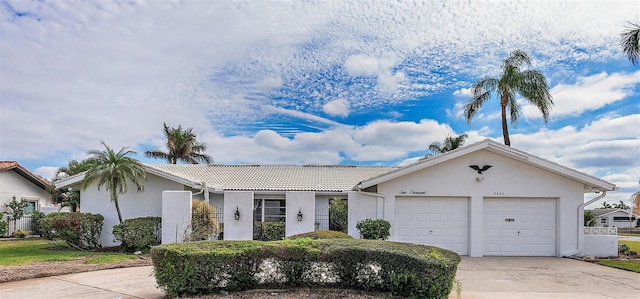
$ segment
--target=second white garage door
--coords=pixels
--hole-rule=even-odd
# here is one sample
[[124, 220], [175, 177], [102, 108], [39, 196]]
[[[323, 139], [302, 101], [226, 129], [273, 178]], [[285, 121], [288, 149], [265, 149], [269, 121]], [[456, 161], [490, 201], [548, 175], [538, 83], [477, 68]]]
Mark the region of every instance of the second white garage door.
[[402, 242], [408, 242], [439, 247], [451, 250], [461, 255], [468, 255], [468, 231], [469, 207], [467, 198], [407, 197], [405, 198], [401, 197], [396, 199], [395, 227], [396, 226], [394, 240]]
[[520, 198], [515, 199], [503, 198], [484, 199], [484, 255], [503, 256], [555, 256], [556, 248], [556, 201], [552, 199], [542, 199]]

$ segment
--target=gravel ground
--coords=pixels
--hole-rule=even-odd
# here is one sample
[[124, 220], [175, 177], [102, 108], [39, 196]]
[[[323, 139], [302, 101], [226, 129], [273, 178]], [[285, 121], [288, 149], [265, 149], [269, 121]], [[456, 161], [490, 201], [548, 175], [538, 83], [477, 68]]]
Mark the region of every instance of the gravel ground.
[[114, 263], [90, 264], [85, 263], [86, 258], [80, 258], [70, 261], [35, 262], [26, 265], [12, 266], [0, 266], [0, 283], [14, 281], [53, 276], [101, 270], [119, 268], [141, 266], [149, 266], [153, 264], [150, 258], [142, 257], [137, 259], [132, 259]]

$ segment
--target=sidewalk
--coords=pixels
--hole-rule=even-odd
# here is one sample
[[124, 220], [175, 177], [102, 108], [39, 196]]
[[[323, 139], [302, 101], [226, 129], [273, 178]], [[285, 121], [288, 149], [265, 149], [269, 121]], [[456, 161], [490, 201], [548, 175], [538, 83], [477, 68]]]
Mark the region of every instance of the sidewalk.
[[89, 298], [93, 299], [132, 298], [142, 298], [151, 299], [164, 298], [164, 293], [156, 287], [152, 265], [143, 267], [123, 268], [48, 277], [0, 284], [0, 298], [5, 299], [60, 298]]

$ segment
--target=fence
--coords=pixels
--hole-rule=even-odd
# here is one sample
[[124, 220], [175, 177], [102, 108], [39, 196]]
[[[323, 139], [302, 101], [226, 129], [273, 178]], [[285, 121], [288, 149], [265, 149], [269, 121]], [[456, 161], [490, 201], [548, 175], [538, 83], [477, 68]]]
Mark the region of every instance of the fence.
[[9, 224], [7, 233], [4, 235], [5, 237], [12, 236], [15, 231], [19, 230], [30, 231], [31, 229], [31, 225], [32, 219], [31, 215], [24, 215], [14, 223], [10, 216], [7, 215], [3, 220]]
[[607, 235], [605, 236], [615, 235], [617, 236], [618, 231], [616, 227], [600, 227], [594, 226], [596, 227], [584, 227], [584, 235]]
[[614, 227], [584, 227], [583, 238], [583, 251], [579, 254], [583, 256], [608, 257], [617, 256], [618, 252], [618, 242], [617, 229]]

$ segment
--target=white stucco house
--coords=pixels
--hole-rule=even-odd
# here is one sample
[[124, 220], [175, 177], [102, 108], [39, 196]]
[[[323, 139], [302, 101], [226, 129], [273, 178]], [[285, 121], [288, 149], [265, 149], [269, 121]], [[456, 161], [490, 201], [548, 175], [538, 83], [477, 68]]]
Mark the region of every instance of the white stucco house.
[[25, 214], [29, 214], [34, 211], [39, 211], [44, 207], [53, 207], [52, 195], [46, 191], [49, 185], [48, 181], [33, 173], [16, 161], [0, 161], [0, 205], [4, 205], [10, 202], [15, 197], [17, 201], [24, 200], [30, 204], [25, 209]]
[[615, 208], [608, 208], [606, 209], [593, 209], [592, 211], [595, 217], [594, 224], [595, 226], [623, 228], [636, 227], [638, 224], [637, 220], [640, 219], [640, 216], [632, 213], [630, 218], [629, 211]]
[[[617, 190], [614, 184], [488, 139], [477, 143], [403, 167], [351, 166], [280, 166], [246, 165], [145, 165], [147, 176], [144, 193], [128, 192], [119, 199], [124, 218], [170, 215], [176, 208], [162, 210], [163, 191], [176, 190], [203, 191], [194, 197], [206, 200], [223, 211], [224, 239], [252, 239], [253, 221], [285, 220], [287, 235], [328, 228], [327, 205], [331, 198], [344, 198], [348, 200], [348, 233], [357, 238], [356, 222], [368, 218], [381, 218], [391, 222], [391, 240], [432, 245], [452, 250], [462, 255], [476, 256], [566, 256], [580, 254], [583, 247], [583, 211], [585, 206], [603, 198], [608, 191]], [[81, 196], [83, 212], [99, 213], [105, 216], [105, 228], [102, 239], [104, 245], [114, 244], [110, 229], [117, 221], [115, 209], [104, 189], [99, 192], [95, 186], [90, 186]], [[58, 187], [77, 187], [83, 178], [82, 173], [57, 183]], [[593, 197], [585, 202], [585, 193], [593, 193]]]

